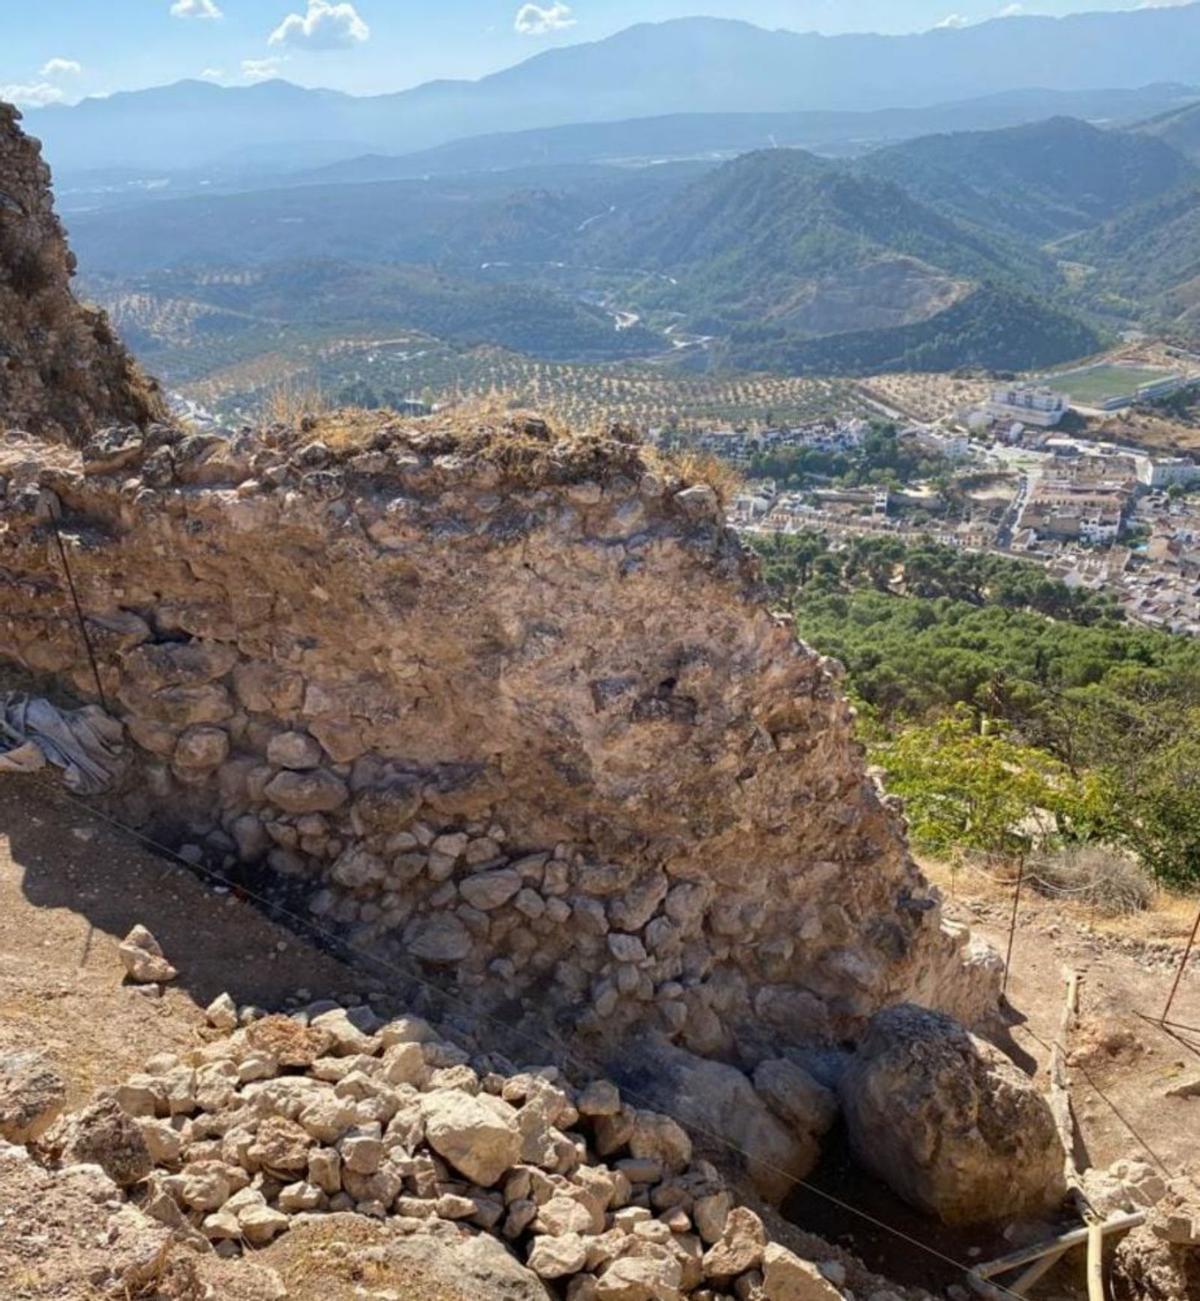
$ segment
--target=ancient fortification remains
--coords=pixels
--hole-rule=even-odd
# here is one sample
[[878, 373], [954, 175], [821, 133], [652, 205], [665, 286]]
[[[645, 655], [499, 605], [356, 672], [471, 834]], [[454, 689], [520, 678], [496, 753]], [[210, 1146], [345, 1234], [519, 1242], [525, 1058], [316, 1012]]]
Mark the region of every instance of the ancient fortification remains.
[[[291, 1216], [334, 1210], [469, 1222], [519, 1246], [538, 1275], [572, 1282], [571, 1298], [715, 1297], [754, 1274], [737, 1295], [792, 1299], [838, 1294], [785, 1260], [765, 1293], [771, 1248], [667, 1112], [740, 1150], [747, 1188], [774, 1202], [811, 1169], [840, 1105], [864, 1160], [914, 1203], [950, 1221], [1043, 1209], [1062, 1196], [1062, 1155], [1045, 1103], [1002, 1055], [965, 1032], [998, 1006], [998, 960], [951, 925], [907, 852], [901, 814], [868, 779], [835, 663], [817, 657], [764, 605], [755, 563], [725, 524], [719, 499], [624, 434], [570, 435], [532, 417], [340, 415], [218, 435], [175, 427], [97, 313], [78, 308], [67, 285], [71, 266], [36, 150], [0, 108], [0, 660], [46, 693], [106, 704], [127, 732], [120, 775], [100, 800], [117, 817], [260, 893], [277, 892], [324, 930], [388, 964], [401, 988], [433, 990], [494, 1054], [531, 1039], [560, 1049], [536, 1077], [463, 1053], [415, 1020], [389, 1025], [327, 1005], [239, 1030], [236, 1007], [211, 1014], [234, 1037], [190, 1061], [162, 1061], [113, 1105], [138, 1121], [160, 1197], [213, 1243], [274, 1236]], [[581, 1057], [635, 1083], [643, 1104], [626, 1106], [610, 1084], [587, 1091], [559, 1076]], [[578, 1241], [618, 1230], [667, 1266], [647, 1285], [628, 1245]], [[119, 1135], [126, 1121], [102, 1108], [87, 1124]], [[131, 938], [134, 959], [159, 961], [145, 936]], [[83, 1141], [68, 1125], [58, 1149]]]

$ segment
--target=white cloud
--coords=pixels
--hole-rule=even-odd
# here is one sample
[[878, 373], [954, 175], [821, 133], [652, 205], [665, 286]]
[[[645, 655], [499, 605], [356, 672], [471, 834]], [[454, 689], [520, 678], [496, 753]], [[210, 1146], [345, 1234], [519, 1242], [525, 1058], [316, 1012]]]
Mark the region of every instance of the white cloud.
[[576, 24], [571, 8], [560, 0], [543, 6], [535, 3], [524, 3], [518, 11], [515, 20], [515, 31], [525, 35], [544, 35], [567, 29]]
[[77, 61], [60, 57], [55, 57], [48, 60], [41, 69], [39, 75], [43, 78], [53, 78], [57, 76], [78, 75], [82, 73], [83, 69], [82, 65]]
[[225, 75], [222, 69], [212, 68], [211, 67], [203, 69], [199, 75], [202, 80], [219, 81], [223, 80]]
[[267, 80], [278, 76], [284, 59], [280, 57], [269, 57], [261, 59], [244, 59], [241, 63], [241, 74], [244, 79], [251, 82], [257, 82]]
[[213, 0], [175, 0], [170, 9], [171, 15], [180, 18], [192, 18], [213, 20], [223, 18], [223, 12]]
[[307, 14], [290, 13], [270, 35], [268, 44], [293, 46], [312, 50], [325, 50], [349, 48], [367, 41], [370, 36], [370, 28], [350, 2], [332, 3], [328, 0], [308, 0]]
[[65, 93], [59, 88], [45, 81], [36, 83], [0, 85], [0, 100], [9, 102], [21, 107], [41, 107], [61, 102], [65, 99]]
[[944, 18], [935, 25], [935, 29], [955, 29], [964, 27], [968, 25], [968, 19], [957, 13], [952, 13]]
[[1019, 3], [1013, 3], [1008, 5], [999, 12], [998, 17], [1003, 18], [1021, 16], [1025, 13], [1023, 4]]

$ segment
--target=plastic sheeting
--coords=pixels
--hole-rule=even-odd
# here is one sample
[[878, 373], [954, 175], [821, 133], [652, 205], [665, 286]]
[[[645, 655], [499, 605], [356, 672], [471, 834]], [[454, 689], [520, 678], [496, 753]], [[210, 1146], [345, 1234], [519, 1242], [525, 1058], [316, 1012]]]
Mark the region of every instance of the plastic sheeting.
[[50, 763], [64, 769], [64, 783], [78, 795], [97, 795], [113, 786], [126, 767], [122, 724], [96, 705], [64, 711], [45, 699], [14, 692], [0, 694], [0, 774], [34, 772]]

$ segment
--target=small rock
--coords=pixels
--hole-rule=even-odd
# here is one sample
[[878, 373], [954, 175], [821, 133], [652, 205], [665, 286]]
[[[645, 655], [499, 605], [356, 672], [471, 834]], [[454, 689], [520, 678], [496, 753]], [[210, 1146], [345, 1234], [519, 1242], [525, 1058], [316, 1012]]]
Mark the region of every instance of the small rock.
[[516, 1111], [508, 1104], [487, 1094], [473, 1096], [452, 1091], [439, 1091], [422, 1097], [426, 1136], [431, 1147], [457, 1170], [481, 1187], [490, 1187], [521, 1158], [522, 1137], [516, 1121]]
[[309, 733], [290, 731], [273, 736], [267, 746], [267, 761], [274, 766], [294, 771], [306, 771], [318, 768], [322, 762], [323, 753], [320, 745]]
[[710, 1278], [730, 1278], [763, 1265], [766, 1236], [761, 1219], [752, 1211], [745, 1207], [735, 1207], [729, 1214], [721, 1239], [705, 1254], [703, 1262], [705, 1275]]
[[763, 1250], [764, 1289], [767, 1301], [841, 1301], [841, 1294], [822, 1270], [812, 1263], [801, 1259], [779, 1244], [770, 1243]]
[[578, 1273], [582, 1270], [587, 1260], [588, 1250], [585, 1240], [580, 1234], [572, 1232], [557, 1237], [541, 1236], [535, 1240], [527, 1261], [530, 1268], [542, 1278], [555, 1279]]
[[229, 1032], [237, 1028], [238, 1022], [238, 1011], [237, 1006], [231, 995], [226, 992], [218, 996], [207, 1008], [205, 1013], [208, 1024], [212, 1027], [222, 1031]]
[[165, 982], [174, 980], [178, 974], [177, 969], [167, 961], [158, 942], [148, 929], [139, 924], [134, 926], [119, 946], [118, 951], [129, 979], [135, 983], [146, 984]]
[[621, 1109], [620, 1091], [615, 1084], [604, 1080], [597, 1080], [589, 1084], [580, 1094], [576, 1106], [582, 1116], [612, 1116], [618, 1114]]
[[56, 1146], [60, 1147], [64, 1164], [98, 1164], [115, 1184], [123, 1188], [131, 1186], [148, 1176], [154, 1166], [150, 1151], [136, 1121], [125, 1113], [113, 1098], [105, 1096], [62, 1122], [62, 1132], [55, 1135]]

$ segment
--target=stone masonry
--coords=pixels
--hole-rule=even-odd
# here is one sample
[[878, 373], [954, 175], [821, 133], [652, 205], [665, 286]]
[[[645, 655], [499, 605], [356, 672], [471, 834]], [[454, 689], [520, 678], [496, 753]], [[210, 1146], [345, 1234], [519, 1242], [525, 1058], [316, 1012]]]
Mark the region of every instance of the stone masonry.
[[556, 437], [538, 421], [516, 428], [452, 428], [382, 420], [338, 451], [315, 436], [268, 430], [231, 436], [111, 429], [74, 454], [10, 434], [0, 451], [7, 488], [0, 511], [0, 655], [96, 696], [46, 518], [61, 512], [73, 571], [100, 660], [106, 694], [126, 723], [138, 762], [121, 802], [123, 814], [207, 855], [301, 885], [314, 914], [365, 944], [497, 1002], [535, 991], [539, 1008], [581, 1030], [620, 1038], [634, 1022], [650, 1023], [698, 1054], [754, 1059], [782, 1043], [825, 1043], [855, 1037], [878, 1007], [909, 998], [975, 1021], [995, 996], [991, 970], [972, 964], [907, 853], [899, 820], [866, 777], [835, 666], [810, 653], [760, 602], [754, 563], [725, 525], [713, 490], [679, 482], [622, 439]]
[[[973, 1023], [996, 1006], [996, 960], [950, 926], [907, 851], [899, 810], [868, 779], [835, 664], [812, 653], [766, 608], [755, 562], [727, 527], [714, 489], [686, 481], [626, 434], [575, 436], [532, 418], [436, 417], [422, 421], [342, 414], [292, 427], [196, 434], [153, 421], [158, 400], [67, 287], [71, 262], [51, 210], [45, 169], [6, 109], [0, 115], [0, 317], [6, 358], [0, 397], [0, 658], [49, 691], [98, 696], [50, 522], [58, 519], [108, 704], [126, 725], [130, 765], [109, 801], [121, 816], [261, 891], [282, 890], [321, 925], [471, 1009], [611, 1060], [652, 1044], [676, 1080], [743, 1127], [780, 1167], [777, 1122], [757, 1116], [759, 1093], [783, 1115], [795, 1093], [787, 1054], [859, 1040], [877, 1010], [907, 1000]], [[827, 1118], [794, 1129], [787, 1174], [805, 1173]]]

